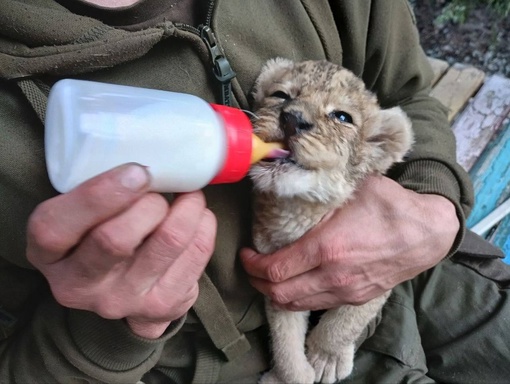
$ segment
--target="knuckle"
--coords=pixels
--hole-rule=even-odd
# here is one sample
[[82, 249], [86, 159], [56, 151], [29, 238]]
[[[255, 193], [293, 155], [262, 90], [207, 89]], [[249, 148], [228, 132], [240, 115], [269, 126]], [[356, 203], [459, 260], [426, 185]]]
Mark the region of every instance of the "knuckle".
[[208, 209], [205, 209], [203, 213], [203, 222], [206, 228], [210, 228], [211, 232], [215, 233], [217, 228], [217, 221], [216, 217], [212, 211]]
[[336, 245], [331, 242], [321, 242], [318, 246], [319, 254], [321, 255], [322, 263], [326, 265], [328, 265], [336, 262], [339, 254], [342, 254], [336, 249]]
[[181, 197], [180, 201], [186, 202], [186, 204], [196, 205], [196, 206], [205, 208], [206, 206], [206, 201], [204, 193], [201, 191], [196, 191], [188, 193], [179, 196]]
[[[174, 211], [174, 217], [168, 217], [166, 223], [159, 228], [157, 236], [159, 241], [164, 247], [180, 251], [187, 249], [190, 245], [194, 245], [201, 251], [208, 254], [213, 251], [217, 224], [215, 216], [211, 211], [204, 207], [202, 211], [195, 214], [201, 215], [201, 220], [196, 222], [194, 220], [190, 221], [189, 217], [189, 213], [181, 211]], [[186, 198], [196, 199], [203, 195], [199, 194], [198, 197], [191, 196]]]
[[103, 300], [95, 304], [92, 310], [101, 317], [107, 319], [120, 319], [126, 317], [126, 313], [122, 305], [121, 305], [116, 301], [109, 299]]
[[158, 231], [158, 238], [161, 243], [167, 248], [180, 250], [184, 250], [187, 246], [189, 241], [189, 236], [180, 228], [175, 226], [171, 227], [167, 226]]
[[186, 294], [183, 298], [181, 304], [182, 312], [179, 316], [179, 317], [183, 315], [191, 308], [198, 298], [199, 292], [198, 284], [194, 284], [191, 288]]
[[60, 283], [54, 280], [50, 282], [52, 294], [54, 298], [58, 303], [64, 307], [68, 308], [79, 309], [87, 309], [87, 303], [84, 297], [73, 289], [66, 285]]
[[325, 277], [330, 287], [340, 289], [348, 287], [352, 284], [353, 280], [353, 279], [350, 275], [338, 273], [332, 273]]
[[202, 221], [202, 226], [203, 230], [198, 232], [197, 236], [196, 236], [193, 241], [194, 246], [199, 253], [207, 256], [211, 256], [214, 251], [215, 247], [215, 240], [216, 228], [217, 224], [215, 215], [209, 210], [205, 209]]
[[196, 237], [194, 241], [193, 245], [195, 249], [196, 249], [198, 254], [203, 255], [208, 257], [212, 255], [214, 251], [214, 246], [215, 242], [212, 240], [208, 239], [204, 239], [200, 237]]
[[203, 235], [205, 236], [198, 236], [194, 238], [193, 243], [193, 247], [197, 250], [198, 254], [204, 255], [207, 256], [211, 256], [214, 251], [215, 245], [215, 241], [214, 237]]
[[[80, 204], [83, 209], [88, 209], [92, 211], [98, 212], [106, 209], [109, 210], [114, 206], [118, 207], [125, 206], [130, 201], [132, 202], [134, 198], [134, 194], [129, 192], [124, 188], [120, 187], [117, 182], [113, 183], [110, 175], [106, 179], [106, 175], [102, 175], [93, 178], [80, 185], [73, 191], [70, 193], [75, 193], [75, 198], [80, 200]], [[112, 196], [115, 196], [115, 200], [112, 200]]]
[[148, 204], [154, 207], [154, 208], [158, 210], [165, 211], [168, 209], [169, 204], [168, 202], [161, 194], [157, 193], [148, 193], [141, 198]]
[[49, 225], [48, 214], [44, 210], [39, 208], [34, 213], [29, 219], [27, 227], [27, 234], [30, 241], [31, 245], [43, 250], [53, 253], [59, 253], [67, 251], [68, 245], [63, 236], [55, 232], [51, 225]]
[[351, 305], [358, 306], [365, 304], [367, 301], [367, 300], [364, 295], [361, 294], [356, 292], [353, 292], [351, 295], [349, 302]]
[[197, 300], [199, 292], [198, 283], [195, 283], [186, 290], [182, 291], [181, 295], [176, 295], [174, 290], [170, 297], [166, 294], [155, 296], [150, 304], [150, 310], [154, 316], [161, 319], [174, 320], [181, 317], [186, 314]]
[[130, 244], [121, 237], [118, 233], [115, 228], [105, 225], [103, 225], [95, 229], [91, 232], [90, 236], [93, 242], [103, 251], [109, 255], [119, 257], [130, 256], [134, 251]]
[[199, 292], [198, 283], [194, 282], [196, 283], [190, 284], [190, 285], [187, 290], [185, 290], [181, 297], [181, 303], [185, 303], [192, 301], [194, 302], [198, 296]]
[[193, 304], [192, 302], [191, 304], [187, 305], [182, 305], [176, 308], [171, 310], [169, 314], [165, 314], [165, 315], [161, 317], [166, 319], [170, 321], [173, 321], [182, 317], [188, 313], [188, 312], [191, 308]]
[[289, 311], [301, 311], [306, 309], [304, 308], [308, 308], [306, 305], [306, 303], [302, 303], [302, 302], [297, 301], [295, 302], [288, 303], [285, 305], [285, 309]]
[[92, 178], [87, 184], [82, 185], [82, 188], [87, 191], [83, 193], [83, 197], [86, 198], [85, 202], [91, 203], [94, 201], [98, 201], [100, 202], [104, 200], [105, 190], [105, 184], [103, 181], [96, 178]]
[[286, 295], [277, 287], [273, 287], [269, 289], [268, 295], [271, 300], [275, 303], [280, 304], [286, 304], [290, 301]]
[[53, 296], [58, 303], [64, 307], [71, 308], [75, 308], [75, 300], [73, 300], [71, 295], [70, 295], [64, 291], [59, 289], [52, 286], [52, 292]]
[[285, 280], [284, 273], [280, 265], [276, 264], [272, 264], [267, 267], [267, 274], [269, 281], [277, 283], [281, 282]]
[[[78, 189], [74, 191], [79, 195], [80, 200], [83, 207], [92, 210], [97, 210], [102, 209], [111, 205], [111, 193], [112, 192], [108, 193], [107, 186], [103, 181], [99, 179], [94, 178], [76, 188]], [[121, 194], [117, 193], [115, 198], [124, 198]]]

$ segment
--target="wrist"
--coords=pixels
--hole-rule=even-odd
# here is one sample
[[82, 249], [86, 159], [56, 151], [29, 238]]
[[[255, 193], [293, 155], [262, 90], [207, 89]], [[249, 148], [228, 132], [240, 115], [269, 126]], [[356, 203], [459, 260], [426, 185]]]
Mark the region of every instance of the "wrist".
[[458, 215], [458, 211], [455, 204], [445, 197], [437, 194], [421, 194], [410, 192], [415, 194], [416, 199], [419, 211], [417, 217], [422, 217], [424, 248], [429, 250], [427, 253], [430, 257], [430, 262], [432, 266], [439, 262], [450, 255], [452, 248], [456, 248], [458, 238], [462, 236], [461, 226], [462, 222]]
[[425, 195], [433, 195], [445, 198], [455, 207], [457, 219], [460, 225], [452, 245], [447, 253], [446, 257], [450, 256], [457, 251], [464, 237], [466, 229], [465, 220], [474, 202], [473, 191], [471, 185], [453, 169], [438, 161], [421, 159], [403, 163], [394, 168], [392, 177], [401, 185], [407, 189]]

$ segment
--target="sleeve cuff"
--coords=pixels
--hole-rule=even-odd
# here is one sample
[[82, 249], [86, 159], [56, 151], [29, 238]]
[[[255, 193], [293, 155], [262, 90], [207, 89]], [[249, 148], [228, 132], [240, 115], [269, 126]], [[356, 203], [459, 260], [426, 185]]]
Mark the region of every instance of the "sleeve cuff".
[[463, 240], [466, 230], [466, 216], [461, 202], [461, 190], [456, 177], [452, 171], [445, 165], [439, 162], [432, 160], [417, 160], [404, 163], [401, 172], [395, 180], [404, 187], [415, 192], [423, 194], [435, 194], [443, 196], [452, 202], [455, 206], [458, 219], [459, 219], [460, 227], [454, 242], [446, 257], [447, 259], [456, 252]]
[[133, 334], [126, 323], [122, 320], [106, 320], [91, 312], [75, 310], [69, 310], [68, 323], [71, 336], [78, 350], [91, 362], [110, 371], [124, 371], [133, 369], [147, 361], [151, 361], [155, 364], [163, 347], [165, 342], [176, 334], [184, 324], [185, 316], [172, 322], [163, 335], [157, 339], [146, 339]]

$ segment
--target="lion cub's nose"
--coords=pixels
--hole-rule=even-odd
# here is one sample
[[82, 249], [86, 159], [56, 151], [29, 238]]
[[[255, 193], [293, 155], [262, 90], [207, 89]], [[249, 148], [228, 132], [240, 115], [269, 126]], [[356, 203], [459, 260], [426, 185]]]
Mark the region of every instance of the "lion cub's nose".
[[290, 112], [282, 112], [280, 116], [281, 121], [281, 125], [283, 129], [285, 137], [288, 138], [304, 131], [310, 130], [314, 125], [305, 120], [302, 113], [297, 111], [292, 111]]

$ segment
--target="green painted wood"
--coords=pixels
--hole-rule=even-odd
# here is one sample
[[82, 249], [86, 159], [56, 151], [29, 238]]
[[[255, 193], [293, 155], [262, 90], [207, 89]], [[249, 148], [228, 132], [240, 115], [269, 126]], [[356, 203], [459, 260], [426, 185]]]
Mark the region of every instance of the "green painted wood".
[[[473, 167], [470, 172], [474, 187], [475, 193], [475, 206], [470, 216], [467, 221], [467, 226], [471, 228], [490, 213], [498, 206], [510, 197], [510, 122], [507, 122], [494, 136]], [[509, 251], [510, 246], [507, 229], [510, 230], [510, 226], [507, 227], [507, 218], [500, 223], [501, 229], [496, 229], [497, 232], [486, 234], [489, 240], [503, 249], [504, 247]], [[507, 260], [510, 260], [510, 251], [507, 255]]]
[[505, 254], [505, 258], [504, 261], [508, 264], [510, 264], [510, 216], [508, 216], [502, 220], [495, 231], [491, 236], [489, 240], [494, 244], [502, 249]]

